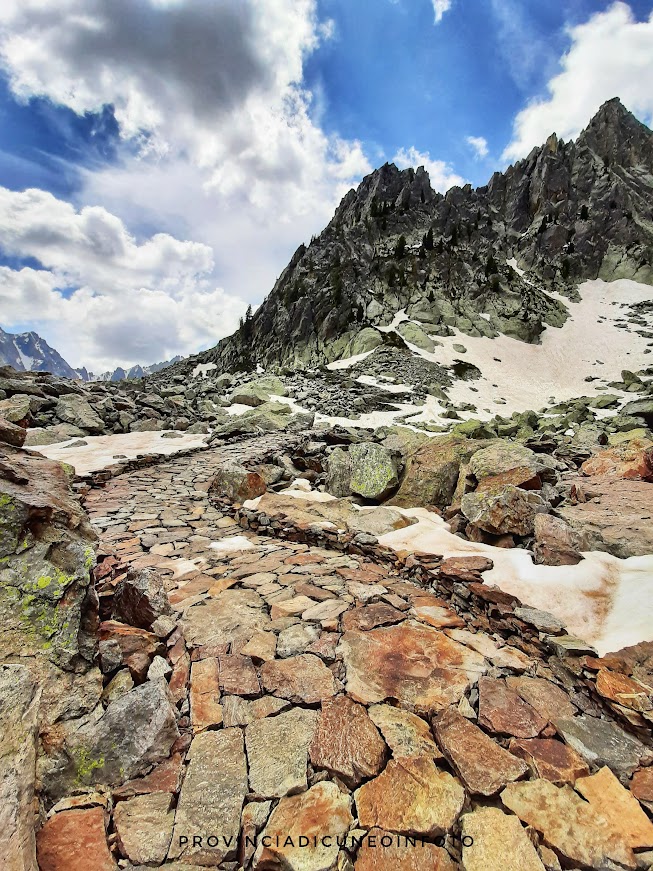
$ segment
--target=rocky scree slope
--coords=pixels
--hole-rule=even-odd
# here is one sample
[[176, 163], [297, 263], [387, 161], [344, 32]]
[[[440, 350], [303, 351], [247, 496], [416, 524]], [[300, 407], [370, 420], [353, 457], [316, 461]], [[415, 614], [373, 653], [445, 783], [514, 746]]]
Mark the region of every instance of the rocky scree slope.
[[[233, 336], [223, 339], [217, 346], [171, 368], [173, 373], [187, 371], [198, 363], [215, 363], [221, 371], [234, 371], [260, 365], [312, 366], [371, 350], [385, 340], [377, 328], [389, 325], [398, 310], [429, 326], [429, 333], [447, 335], [452, 326], [472, 336], [504, 334], [535, 343], [546, 325], [560, 326], [568, 315], [563, 301], [551, 291], [573, 296], [573, 288], [582, 280], [627, 278], [653, 284], [653, 141], [651, 132], [615, 99], [604, 104], [575, 142], [564, 142], [552, 134], [545, 144], [480, 188], [454, 187], [443, 196], [433, 191], [425, 168], [399, 170], [392, 164], [384, 164], [344, 197], [328, 227], [307, 246], [300, 245], [262, 306]], [[526, 273], [523, 277], [507, 264], [513, 257]], [[422, 337], [408, 333], [404, 337], [418, 346]]]

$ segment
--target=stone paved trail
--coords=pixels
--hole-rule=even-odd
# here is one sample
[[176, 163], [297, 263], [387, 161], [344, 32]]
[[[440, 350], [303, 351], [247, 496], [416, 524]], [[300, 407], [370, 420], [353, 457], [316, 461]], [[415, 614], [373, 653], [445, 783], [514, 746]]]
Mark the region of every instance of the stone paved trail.
[[[393, 568], [337, 552], [246, 533], [209, 503], [206, 491], [224, 457], [257, 447], [251, 443], [196, 454], [118, 477], [88, 495], [85, 505], [101, 538], [101, 549], [122, 566], [154, 567], [162, 574], [177, 625], [171, 624], [161, 668], [179, 710], [180, 736], [167, 763], [112, 792], [109, 844], [121, 867], [302, 869], [467, 869], [471, 871], [525, 871], [572, 867], [645, 867], [634, 853], [653, 849], [653, 825], [625, 782], [647, 757], [644, 746], [609, 721], [598, 738], [583, 728], [592, 717], [557, 681], [547, 665], [468, 625], [445, 602], [395, 574]], [[109, 867], [105, 844], [90, 836], [81, 848], [84, 867]], [[650, 793], [649, 769], [641, 768], [638, 788], [643, 799]], [[57, 813], [60, 838], [68, 816], [80, 810]], [[133, 629], [134, 645], [138, 646], [151, 633]], [[109, 594], [115, 579], [100, 585], [101, 600]], [[110, 636], [112, 621], [105, 619], [99, 635]]]

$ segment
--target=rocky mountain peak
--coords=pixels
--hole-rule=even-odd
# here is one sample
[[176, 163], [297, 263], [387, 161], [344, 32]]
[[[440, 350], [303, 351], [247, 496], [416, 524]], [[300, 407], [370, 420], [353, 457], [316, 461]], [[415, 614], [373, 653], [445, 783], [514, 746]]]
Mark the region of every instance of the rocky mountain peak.
[[587, 147], [603, 159], [606, 166], [613, 165], [625, 167], [643, 165], [649, 170], [653, 169], [653, 143], [651, 131], [643, 124], [624, 106], [619, 98], [615, 97], [603, 104], [579, 137], [577, 142], [578, 148]]

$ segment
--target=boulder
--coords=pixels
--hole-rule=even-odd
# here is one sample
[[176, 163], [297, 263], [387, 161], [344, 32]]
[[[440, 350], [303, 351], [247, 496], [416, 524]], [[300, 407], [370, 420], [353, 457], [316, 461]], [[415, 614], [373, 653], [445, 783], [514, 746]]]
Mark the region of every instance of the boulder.
[[490, 534], [499, 535], [512, 533], [523, 536], [532, 534], [536, 515], [547, 510], [546, 504], [537, 493], [510, 484], [504, 487], [500, 486], [495, 489], [481, 490], [465, 494], [461, 501], [461, 511], [474, 526]]
[[145, 629], [149, 629], [160, 616], [173, 614], [160, 574], [151, 568], [137, 569], [131, 568], [116, 587], [114, 597], [114, 618], [124, 623]]
[[475, 440], [452, 436], [435, 437], [417, 449], [407, 460], [406, 469], [399, 490], [388, 503], [404, 507], [423, 507], [434, 506], [444, 508], [450, 505], [456, 488], [461, 464], [467, 463], [476, 452], [487, 446], [487, 442], [480, 439]]
[[0, 441], [15, 447], [22, 447], [26, 438], [26, 429], [9, 421], [4, 418], [0, 417]]
[[643, 419], [650, 428], [653, 427], [653, 399], [640, 399], [626, 404], [621, 410], [621, 415], [631, 415]]
[[351, 456], [350, 452], [340, 447], [337, 447], [328, 455], [326, 488], [329, 493], [339, 498], [351, 496], [351, 481], [352, 471]]
[[105, 425], [103, 421], [85, 398], [75, 395], [66, 395], [60, 397], [55, 408], [55, 413], [59, 420], [76, 426], [89, 433], [102, 433], [105, 429]]
[[536, 563], [551, 565], [575, 565], [582, 560], [581, 552], [589, 549], [581, 533], [574, 531], [563, 519], [548, 514], [540, 513], [535, 516], [533, 525], [535, 538], [534, 551]]
[[74, 789], [86, 786], [116, 785], [143, 774], [154, 764], [167, 758], [175, 741], [179, 736], [176, 719], [176, 710], [166, 682], [163, 678], [144, 683], [109, 704], [105, 711], [96, 719], [92, 718], [79, 728], [72, 727], [63, 747], [50, 760], [51, 765], [43, 784], [44, 792], [56, 800]]
[[242, 502], [261, 496], [266, 490], [265, 482], [261, 476], [235, 463], [228, 463], [221, 468], [213, 480], [210, 487], [210, 494], [219, 497], [224, 497], [234, 502]]
[[26, 423], [30, 417], [31, 405], [31, 401], [30, 396], [23, 394], [15, 394], [8, 399], [0, 399], [0, 416], [10, 423], [18, 424], [19, 423]]
[[397, 462], [391, 451], [381, 445], [369, 441], [352, 445], [349, 449], [351, 468], [351, 474], [350, 485], [351, 491], [368, 499], [381, 500], [387, 497], [398, 485]]
[[509, 473], [521, 472], [525, 482], [536, 477], [540, 466], [536, 454], [528, 448], [518, 443], [501, 440], [496, 440], [495, 442], [475, 453], [469, 461], [469, 470], [479, 482], [486, 478], [505, 475]]

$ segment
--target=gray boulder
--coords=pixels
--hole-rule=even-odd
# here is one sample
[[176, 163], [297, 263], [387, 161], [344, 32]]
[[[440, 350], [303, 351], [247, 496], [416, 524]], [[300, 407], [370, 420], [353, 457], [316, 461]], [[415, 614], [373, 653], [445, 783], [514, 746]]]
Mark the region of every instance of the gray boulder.
[[82, 429], [89, 433], [102, 433], [105, 429], [105, 425], [103, 421], [91, 406], [87, 400], [80, 396], [74, 395], [66, 395], [59, 398], [55, 409], [55, 413], [58, 418], [65, 423], [69, 423]]

